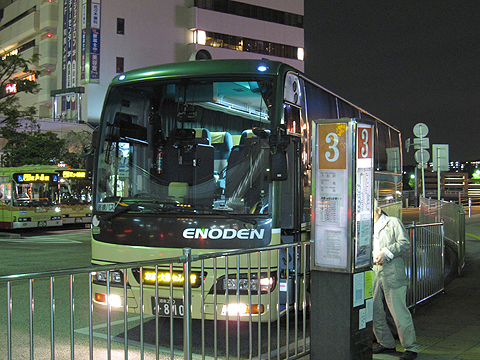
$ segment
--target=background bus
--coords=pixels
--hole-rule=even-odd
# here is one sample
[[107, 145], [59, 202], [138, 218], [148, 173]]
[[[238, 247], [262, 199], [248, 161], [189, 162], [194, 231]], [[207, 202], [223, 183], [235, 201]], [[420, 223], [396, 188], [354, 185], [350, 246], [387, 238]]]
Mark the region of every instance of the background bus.
[[60, 207], [56, 205], [56, 199], [58, 195], [58, 174], [53, 171], [40, 170], [32, 166], [24, 166], [20, 167], [0, 168], [0, 229], [14, 229], [58, 226], [62, 226], [62, 219]]
[[85, 169], [72, 169], [61, 162], [59, 165], [31, 165], [38, 171], [48, 171], [58, 173], [58, 191], [56, 192], [55, 203], [61, 208], [62, 222], [63, 225], [78, 224], [91, 224], [92, 209], [91, 200], [92, 182]]
[[70, 169], [57, 166], [56, 172], [59, 174], [59, 202], [62, 212], [62, 219], [63, 225], [74, 224], [90, 224], [92, 216], [91, 193], [92, 181], [87, 175], [87, 171], [84, 169]]
[[[92, 231], [92, 265], [114, 264], [182, 255], [182, 248], [191, 248], [193, 254], [242, 248], [253, 248], [309, 240], [311, 209], [311, 124], [314, 119], [358, 118], [376, 125], [376, 191], [384, 204], [390, 204], [391, 211], [401, 207], [401, 177], [402, 159], [400, 133], [387, 124], [308, 79], [298, 71], [282, 63], [263, 60], [214, 60], [162, 65], [136, 70], [120, 75], [113, 80], [107, 93], [96, 142]], [[246, 285], [259, 302], [258, 313], [228, 314], [265, 321], [294, 304], [294, 299], [286, 297], [294, 285], [291, 274], [305, 279], [308, 274], [299, 273], [294, 256], [285, 252], [271, 260], [275, 275], [268, 278], [263, 265], [255, 274], [243, 270], [213, 275], [212, 267], [207, 267], [203, 275], [205, 287], [203, 295], [199, 282], [194, 284], [193, 299], [205, 299], [205, 308], [193, 303], [193, 318], [226, 318], [221, 302], [229, 305], [247, 301]], [[155, 313], [155, 281], [151, 271], [145, 271], [141, 279], [139, 271], [97, 272], [93, 277], [93, 294], [96, 305], [107, 306], [107, 292], [113, 304], [123, 307], [126, 301], [121, 287], [126, 276], [128, 287], [128, 312]], [[159, 269], [159, 298], [168, 304], [171, 277], [168, 269]], [[174, 300], [179, 303], [183, 295], [180, 280], [174, 287]], [[280, 299], [281, 308], [268, 308], [268, 298], [271, 294], [273, 303]], [[220, 305], [215, 309], [212, 295], [215, 291]], [[200, 276], [200, 268], [193, 266], [193, 272]], [[241, 288], [240, 294], [233, 295], [233, 290]], [[107, 290], [107, 275], [112, 286]], [[140, 283], [144, 293], [140, 297]]]

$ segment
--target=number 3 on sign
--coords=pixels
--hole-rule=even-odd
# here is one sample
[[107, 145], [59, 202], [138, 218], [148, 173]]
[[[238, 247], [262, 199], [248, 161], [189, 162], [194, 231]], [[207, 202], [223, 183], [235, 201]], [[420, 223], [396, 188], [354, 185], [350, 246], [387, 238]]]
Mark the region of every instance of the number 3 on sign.
[[372, 127], [365, 127], [359, 126], [358, 129], [358, 158], [369, 159], [373, 158], [372, 157]]
[[337, 134], [332, 132], [326, 136], [326, 143], [332, 145], [329, 145], [329, 149], [332, 149], [333, 153], [333, 154], [329, 151], [325, 152], [325, 157], [328, 162], [334, 162], [338, 160], [339, 156], [339, 152], [338, 148], [339, 138]]
[[347, 146], [346, 141], [347, 125], [344, 123], [339, 123], [335, 124], [318, 124], [318, 148], [319, 150], [318, 155], [319, 169], [346, 169], [346, 160]]

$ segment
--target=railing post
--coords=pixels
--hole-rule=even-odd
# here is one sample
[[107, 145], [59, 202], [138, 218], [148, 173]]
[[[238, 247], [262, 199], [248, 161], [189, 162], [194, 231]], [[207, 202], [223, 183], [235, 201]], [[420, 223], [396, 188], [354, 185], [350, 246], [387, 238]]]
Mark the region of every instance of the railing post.
[[187, 257], [184, 266], [184, 318], [183, 322], [184, 332], [184, 360], [192, 360], [192, 328], [191, 293], [191, 284], [190, 280], [191, 272], [191, 264], [192, 260], [190, 248], [183, 248], [183, 254]]
[[10, 360], [12, 359], [12, 318], [11, 320], [12, 312], [12, 296], [11, 283], [9, 280], [7, 283], [7, 359]]
[[416, 249], [417, 245], [416, 243], [417, 241], [416, 236], [417, 228], [416, 223], [417, 222], [413, 221], [413, 230], [411, 242], [412, 256], [411, 266], [412, 276], [412, 285], [413, 305], [414, 313], [415, 311], [417, 300], [417, 265], [416, 261], [417, 253]]
[[468, 201], [469, 211], [469, 219], [471, 216], [471, 214], [472, 200], [470, 196]]

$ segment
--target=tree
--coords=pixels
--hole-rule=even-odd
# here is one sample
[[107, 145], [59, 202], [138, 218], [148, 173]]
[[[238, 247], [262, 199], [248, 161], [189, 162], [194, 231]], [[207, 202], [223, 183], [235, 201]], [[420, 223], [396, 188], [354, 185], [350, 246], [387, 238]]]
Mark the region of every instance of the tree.
[[64, 137], [64, 144], [61, 151], [61, 160], [67, 164], [72, 168], [86, 168], [86, 154], [91, 147], [92, 143], [92, 134], [87, 131], [83, 130], [79, 132], [69, 131]]
[[[33, 106], [21, 108], [17, 94], [22, 93], [30, 93], [35, 94], [39, 92], [40, 88], [39, 84], [33, 79], [29, 75], [39, 76], [40, 72], [32, 69], [34, 65], [39, 59], [39, 54], [34, 54], [31, 59], [25, 59], [20, 55], [10, 55], [0, 59], [0, 113], [6, 117], [0, 123], [13, 125], [18, 122], [19, 118], [29, 118], [33, 119], [32, 116], [36, 114], [36, 110]], [[6, 89], [7, 85], [10, 85], [11, 92], [7, 94]]]
[[17, 132], [10, 137], [3, 150], [2, 160], [3, 166], [9, 167], [33, 164], [45, 165], [58, 163], [61, 159], [63, 145], [64, 147], [65, 140], [58, 138], [57, 134], [50, 132], [41, 133], [39, 129], [38, 131], [29, 132], [25, 131], [21, 132]]
[[[4, 165], [8, 164], [17, 166], [25, 163], [15, 163], [15, 161], [20, 158], [20, 153], [25, 153], [24, 148], [27, 143], [31, 143], [30, 135], [37, 137], [40, 132], [39, 126], [33, 117], [36, 113], [35, 106], [21, 107], [17, 94], [22, 93], [27, 93], [36, 94], [40, 89], [39, 84], [32, 79], [31, 75], [38, 77], [39, 71], [33, 70], [32, 68], [39, 58], [39, 54], [34, 54], [31, 59], [25, 59], [20, 55], [9, 55], [0, 59], [0, 115], [4, 115], [0, 120], [0, 135], [8, 142], [4, 147], [4, 153], [3, 160], [7, 159]], [[30, 121], [25, 128], [21, 129], [20, 119], [26, 119]], [[40, 153], [35, 156], [38, 157], [46, 149], [42, 149]], [[10, 92], [5, 91], [8, 84]], [[19, 154], [15, 154], [16, 150], [21, 150]], [[48, 148], [50, 144], [45, 144]], [[49, 134], [47, 138], [52, 137]]]

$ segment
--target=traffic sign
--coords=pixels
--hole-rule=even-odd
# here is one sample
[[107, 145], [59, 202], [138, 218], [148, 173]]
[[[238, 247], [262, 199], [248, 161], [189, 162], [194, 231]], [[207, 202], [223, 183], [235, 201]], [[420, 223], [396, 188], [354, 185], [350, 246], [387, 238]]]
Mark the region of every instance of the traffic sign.
[[418, 164], [427, 163], [430, 159], [430, 155], [428, 151], [424, 149], [422, 150], [417, 150], [414, 156], [414, 157]]
[[432, 146], [433, 164], [433, 170], [436, 171], [449, 171], [449, 145], [447, 144], [433, 144]]
[[427, 134], [428, 136], [428, 132], [429, 130], [427, 125], [423, 123], [418, 123], [414, 126], [413, 131], [414, 135], [419, 138], [426, 137]]
[[414, 143], [414, 149], [425, 149], [429, 148], [429, 139], [428, 137], [424, 137], [422, 138], [414, 138], [413, 145]]

